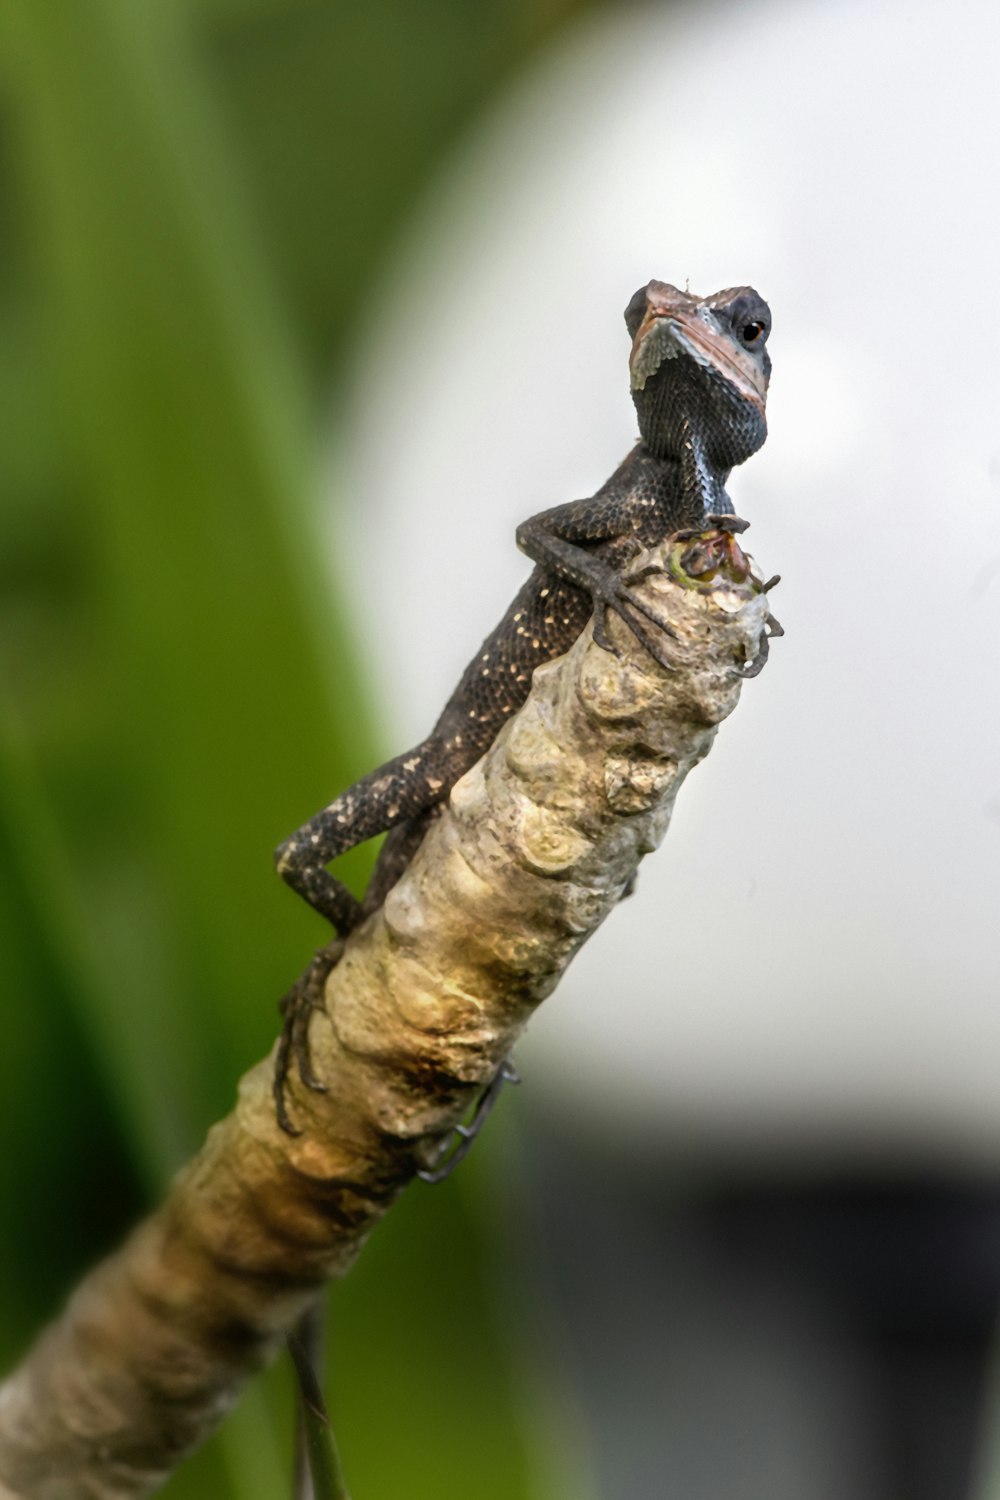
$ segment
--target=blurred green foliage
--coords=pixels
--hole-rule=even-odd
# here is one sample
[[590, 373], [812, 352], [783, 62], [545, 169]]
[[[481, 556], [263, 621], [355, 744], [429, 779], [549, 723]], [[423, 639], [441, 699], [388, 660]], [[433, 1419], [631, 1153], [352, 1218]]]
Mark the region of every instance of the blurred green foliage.
[[[274, 880], [270, 848], [378, 756], [378, 742], [359, 643], [320, 561], [318, 464], [323, 406], [384, 254], [446, 147], [500, 82], [580, 7], [568, 0], [10, 0], [0, 13], [0, 889], [4, 1038], [0, 1171], [0, 1363], [9, 1364], [89, 1261], [113, 1243], [231, 1100], [236, 1076], [271, 1044], [277, 997], [323, 936], [314, 918]], [[491, 1298], [490, 1235], [482, 1203], [452, 1184], [436, 1194], [412, 1192], [336, 1296], [331, 1399], [353, 1494], [364, 1497], [514, 1497], [532, 1492], [531, 1465]], [[218, 1438], [167, 1487], [172, 1496], [273, 1496], [286, 1492], [290, 1401], [286, 1375], [260, 1381]], [[358, 854], [348, 876], [363, 881], [369, 855]]]

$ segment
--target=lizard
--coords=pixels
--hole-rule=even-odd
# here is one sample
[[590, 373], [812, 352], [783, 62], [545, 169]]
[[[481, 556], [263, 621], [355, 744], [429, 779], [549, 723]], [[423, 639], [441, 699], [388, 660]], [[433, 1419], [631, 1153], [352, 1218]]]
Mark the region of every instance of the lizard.
[[[274, 1095], [278, 1122], [291, 1135], [297, 1132], [288, 1115], [284, 1092], [293, 1057], [304, 1085], [323, 1091], [311, 1065], [308, 1036], [309, 1014], [322, 1003], [323, 983], [340, 955], [342, 940], [379, 906], [402, 874], [458, 779], [482, 757], [505, 723], [527, 698], [534, 668], [565, 653], [592, 617], [594, 640], [604, 649], [615, 650], [606, 628], [609, 610], [620, 616], [663, 669], [673, 669], [666, 634], [622, 581], [622, 569], [640, 552], [685, 529], [694, 536], [709, 524], [731, 534], [745, 529], [724, 489], [731, 470], [758, 450], [766, 439], [766, 400], [771, 367], [766, 345], [772, 322], [768, 305], [751, 286], [729, 288], [703, 298], [654, 279], [635, 293], [625, 309], [631, 390], [639, 425], [639, 440], [604, 485], [588, 498], [574, 500], [533, 516], [517, 527], [516, 544], [536, 565], [494, 631], [483, 641], [427, 739], [362, 778], [287, 838], [274, 853], [279, 875], [334, 927], [338, 939], [321, 950], [280, 1004], [284, 1022], [275, 1067]], [[361, 901], [326, 869], [337, 856], [381, 833], [388, 833]], [[511, 1067], [505, 1063], [481, 1099], [473, 1125], [457, 1127], [467, 1146]], [[766, 636], [759, 657], [744, 670], [754, 676], [766, 657]], [[449, 1170], [464, 1149], [448, 1158]]]

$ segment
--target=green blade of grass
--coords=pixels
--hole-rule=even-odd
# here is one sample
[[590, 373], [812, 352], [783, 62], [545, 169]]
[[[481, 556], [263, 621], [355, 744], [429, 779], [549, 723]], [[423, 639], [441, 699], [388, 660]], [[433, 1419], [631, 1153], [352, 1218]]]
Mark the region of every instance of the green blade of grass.
[[[58, 459], [46, 522], [67, 586], [52, 602], [50, 647], [22, 667], [18, 639], [1, 640], [26, 736], [32, 796], [22, 800], [17, 774], [8, 783], [34, 921], [18, 933], [16, 911], [4, 929], [27, 950], [41, 938], [80, 972], [45, 998], [74, 1010], [115, 1101], [124, 1143], [148, 1185], [157, 1184], [229, 1102], [234, 1078], [273, 1038], [276, 998], [325, 932], [273, 877], [269, 848], [376, 760], [350, 634], [317, 556], [312, 425], [297, 359], [243, 190], [241, 160], [201, 72], [187, 6], [168, 0], [13, 0], [0, 10], [6, 114], [15, 123], [21, 193], [31, 218], [32, 282], [49, 333], [37, 387]], [[357, 1391], [343, 1429], [353, 1476], [374, 1494], [518, 1496], [532, 1488], [502, 1341], [492, 1324], [483, 1229], [448, 1188], [410, 1199], [373, 1242], [372, 1268], [342, 1288], [339, 1380]], [[250, 1392], [217, 1441], [169, 1482], [166, 1494], [269, 1500], [287, 1464], [287, 1382], [276, 1371]], [[49, 1137], [84, 1123], [61, 1111], [67, 1068], [52, 1086], [43, 1066], [29, 1084]], [[375, 247], [354, 233], [338, 299], [350, 306]], [[391, 11], [368, 23], [369, 55], [382, 70]], [[385, 1385], [397, 1396], [399, 1444], [386, 1444]], [[355, 87], [360, 105], [379, 113], [375, 70]], [[407, 113], [396, 100], [398, 130], [383, 125], [383, 150], [396, 156]], [[321, 261], [340, 255], [326, 207]], [[41, 474], [38, 442], [24, 445], [19, 468]], [[456, 12], [449, 56], [462, 57], [463, 18]], [[354, 162], [354, 134], [340, 148]], [[417, 76], [400, 54], [399, 75]]]
[[18, 72], [40, 246], [53, 292], [55, 346], [80, 462], [75, 516], [89, 555], [86, 620], [92, 685], [82, 734], [86, 769], [42, 757], [42, 770], [106, 968], [103, 1031], [109, 1022], [145, 1097], [155, 1099], [168, 1079], [176, 1118], [167, 1131], [160, 1111], [135, 1119], [135, 1144], [161, 1169], [191, 1146], [200, 1127], [225, 1105], [234, 1073], [274, 1034], [273, 1003], [322, 932], [276, 885], [269, 848], [372, 758], [367, 721], [346, 635], [319, 564], [309, 501], [312, 451], [297, 374], [240, 201], [194, 67], [164, 5], [113, 0], [15, 0], [10, 15], [24, 61]]
[[[275, 1000], [322, 933], [276, 882], [268, 852], [277, 841], [372, 758], [362, 696], [313, 535], [311, 442], [297, 370], [227, 161], [223, 134], [207, 107], [196, 68], [166, 6], [108, 1], [16, 0], [4, 14], [17, 65], [8, 69], [50, 333], [49, 357], [63, 400], [53, 422], [68, 434], [72, 476], [59, 515], [73, 541], [74, 590], [61, 623], [67, 652], [20, 685], [30, 733], [31, 797], [21, 801], [15, 776], [7, 778], [32, 872], [29, 889], [53, 948], [87, 953], [87, 980], [67, 988], [119, 1105], [125, 1138], [148, 1183], [160, 1181], [229, 1101], [233, 1080], [275, 1034]], [[271, 1497], [290, 1439], [274, 1430], [256, 1389], [214, 1448], [169, 1486], [186, 1495]]]
[[340, 1457], [318, 1378], [299, 1338], [292, 1334], [287, 1343], [299, 1385], [299, 1408], [304, 1434], [314, 1500], [350, 1500]]

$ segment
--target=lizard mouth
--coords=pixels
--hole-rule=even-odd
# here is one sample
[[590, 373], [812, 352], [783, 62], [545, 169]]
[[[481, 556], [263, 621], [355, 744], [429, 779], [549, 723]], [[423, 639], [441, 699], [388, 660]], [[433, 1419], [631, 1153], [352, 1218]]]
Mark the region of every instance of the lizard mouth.
[[651, 307], [636, 332], [630, 363], [632, 390], [641, 390], [665, 360], [685, 355], [703, 367], [719, 375], [764, 417], [766, 396], [766, 380], [755, 360], [736, 345], [709, 308], [699, 306], [693, 309], [668, 309]]

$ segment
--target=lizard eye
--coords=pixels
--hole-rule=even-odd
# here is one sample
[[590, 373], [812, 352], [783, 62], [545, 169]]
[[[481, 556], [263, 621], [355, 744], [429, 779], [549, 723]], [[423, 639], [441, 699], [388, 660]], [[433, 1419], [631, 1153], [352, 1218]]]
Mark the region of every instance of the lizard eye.
[[754, 320], [746, 323], [740, 329], [740, 339], [747, 347], [751, 347], [762, 344], [766, 339], [767, 333], [767, 325], [763, 322]]

